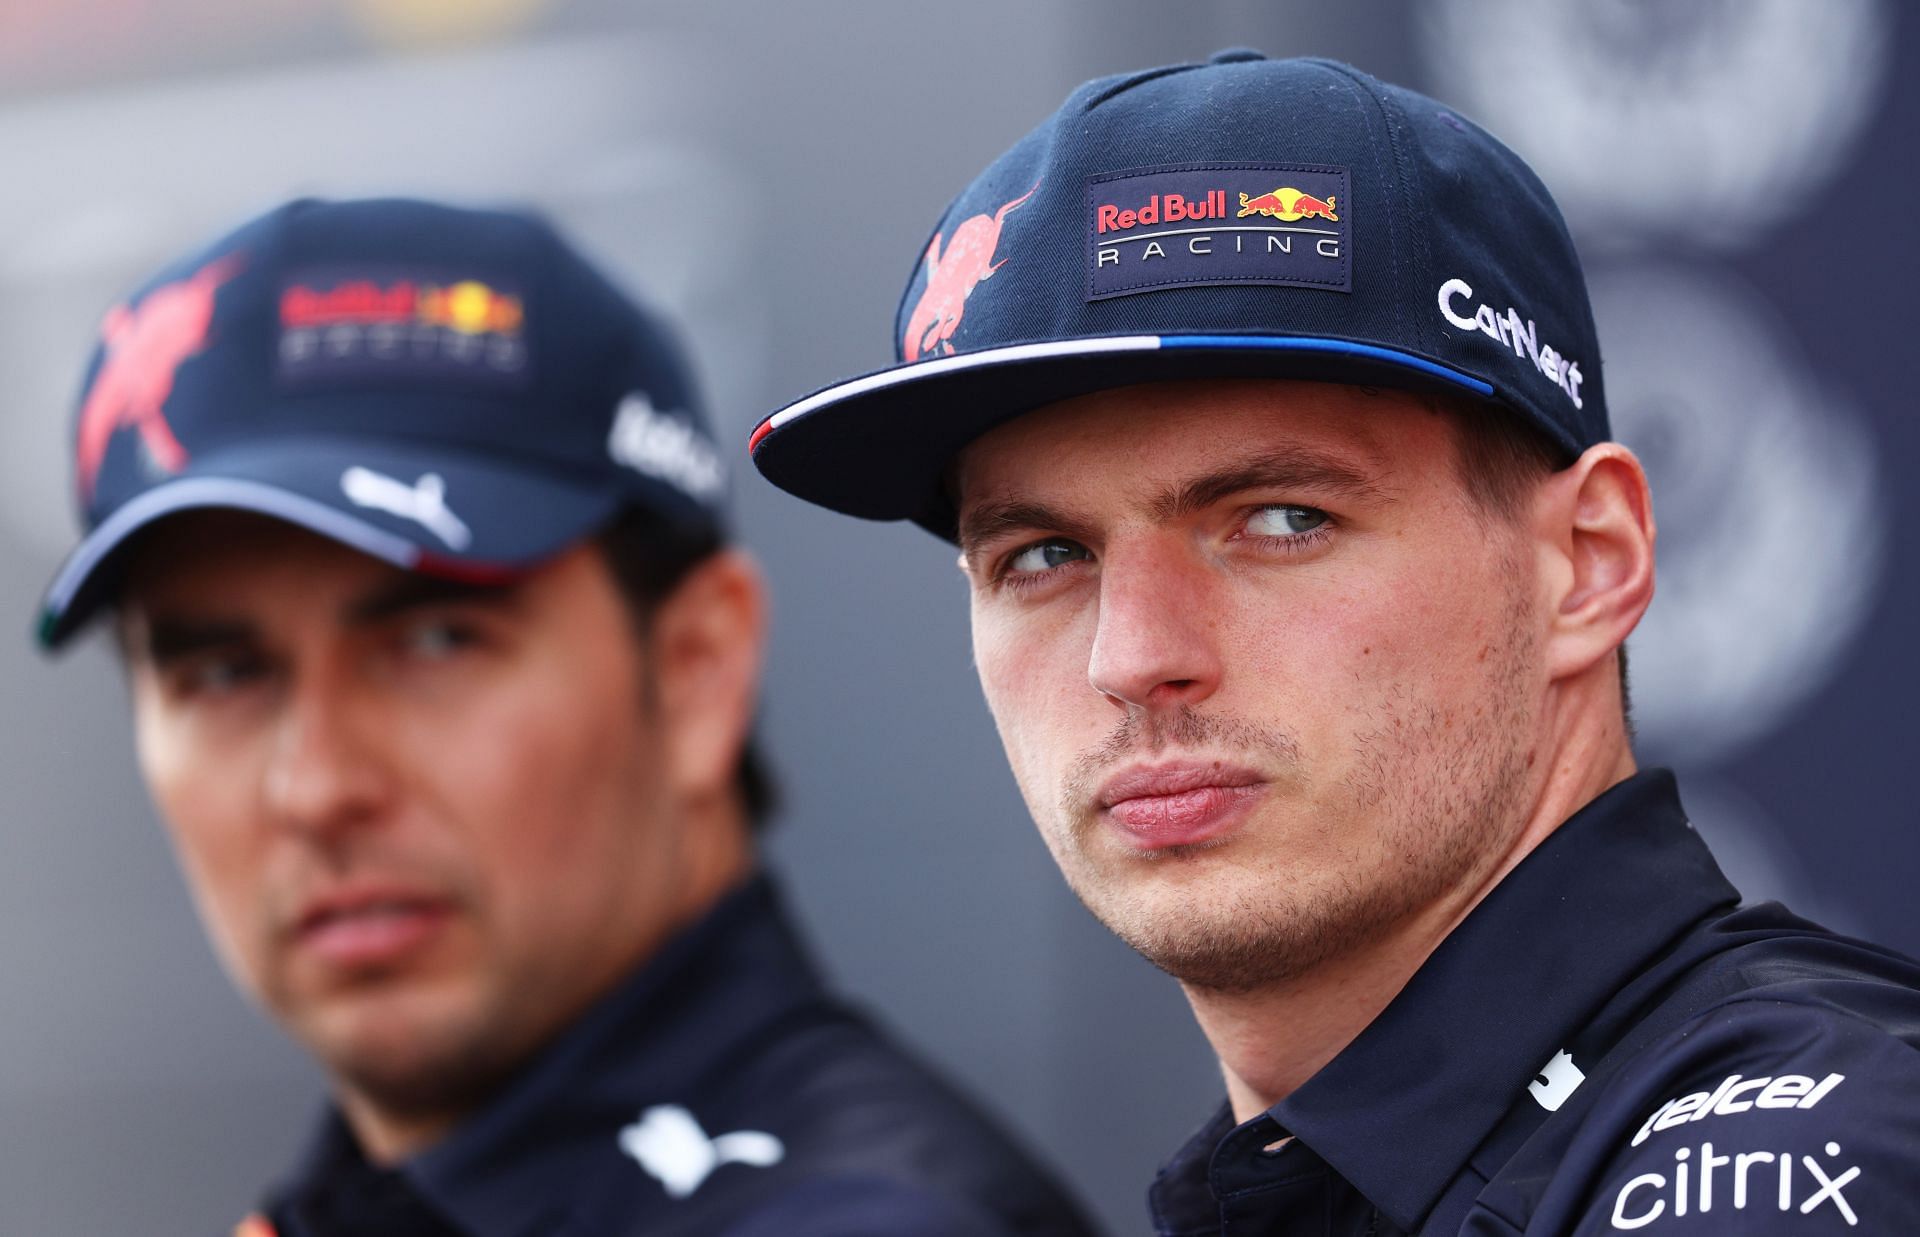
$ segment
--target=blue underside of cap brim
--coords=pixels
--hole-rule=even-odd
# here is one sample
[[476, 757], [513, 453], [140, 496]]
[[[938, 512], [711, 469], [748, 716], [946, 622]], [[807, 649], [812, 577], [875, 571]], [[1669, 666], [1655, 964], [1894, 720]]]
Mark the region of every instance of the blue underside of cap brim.
[[773, 415], [753, 444], [753, 461], [766, 478], [792, 494], [843, 513], [873, 519], [910, 519], [951, 541], [956, 516], [945, 490], [945, 474], [955, 455], [968, 443], [1001, 423], [1051, 403], [1102, 390], [1153, 382], [1201, 378], [1278, 378], [1331, 381], [1498, 398], [1494, 387], [1482, 379], [1422, 356], [1361, 342], [1313, 337], [1196, 334], [1122, 336], [1044, 342], [962, 353], [882, 370], [824, 389]]
[[[504, 467], [496, 461], [452, 453], [434, 444], [369, 443], [303, 438], [204, 453], [181, 472], [124, 502], [84, 538], [58, 571], [45, 596], [37, 635], [44, 647], [57, 647], [78, 631], [115, 594], [139, 535], [168, 518], [188, 511], [233, 510], [275, 518], [401, 567], [473, 574], [512, 573], [542, 562], [608, 522], [622, 505], [619, 496], [551, 470]], [[438, 478], [444, 501], [420, 507], [404, 496], [430, 475]]]
[[1160, 350], [1179, 353], [1187, 350], [1280, 353], [1373, 361], [1424, 375], [1484, 397], [1491, 397], [1494, 388], [1482, 380], [1436, 362], [1411, 354], [1364, 343], [1331, 339], [1218, 335], [1160, 336]]

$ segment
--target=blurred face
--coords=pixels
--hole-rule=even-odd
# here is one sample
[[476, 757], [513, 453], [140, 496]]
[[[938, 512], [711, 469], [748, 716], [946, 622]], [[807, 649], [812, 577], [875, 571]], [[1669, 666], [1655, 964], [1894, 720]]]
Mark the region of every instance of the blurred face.
[[581, 547], [511, 586], [479, 588], [426, 580], [280, 523], [225, 512], [172, 519], [142, 552], [124, 617], [140, 761], [213, 941], [233, 976], [341, 1079], [393, 1106], [443, 1104], [491, 1085], [652, 950], [683, 914], [681, 832], [660, 775], [662, 745], [650, 702], [651, 675], [621, 600], [597, 552]]
[[971, 582], [975, 658], [989, 704], [1028, 806], [1072, 888], [1104, 923], [1156, 964], [1197, 987], [1239, 991], [1294, 977], [1424, 919], [1442, 921], [1469, 906], [1521, 830], [1544, 673], [1532, 561], [1520, 529], [1478, 508], [1458, 480], [1452, 423], [1409, 396], [1313, 383], [1205, 382], [1132, 387], [1068, 401], [1015, 420], [975, 442], [959, 461], [963, 564]]

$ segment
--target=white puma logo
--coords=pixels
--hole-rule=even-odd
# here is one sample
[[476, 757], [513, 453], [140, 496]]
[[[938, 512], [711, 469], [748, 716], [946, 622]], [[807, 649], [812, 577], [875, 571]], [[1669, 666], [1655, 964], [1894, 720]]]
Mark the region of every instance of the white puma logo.
[[621, 1129], [618, 1141], [622, 1150], [661, 1182], [669, 1196], [682, 1199], [692, 1194], [717, 1167], [727, 1162], [765, 1168], [780, 1163], [785, 1150], [778, 1138], [761, 1131], [737, 1131], [710, 1138], [690, 1111], [678, 1105], [655, 1105], [645, 1110], [638, 1121]]
[[1557, 1111], [1585, 1079], [1585, 1075], [1565, 1049], [1560, 1049], [1540, 1070], [1528, 1087], [1529, 1092], [1538, 1103], [1549, 1112]]
[[463, 550], [471, 543], [471, 530], [445, 504], [445, 481], [436, 473], [425, 473], [411, 486], [395, 478], [356, 465], [347, 469], [341, 477], [342, 490], [351, 501], [360, 506], [378, 509], [420, 523], [454, 550]]

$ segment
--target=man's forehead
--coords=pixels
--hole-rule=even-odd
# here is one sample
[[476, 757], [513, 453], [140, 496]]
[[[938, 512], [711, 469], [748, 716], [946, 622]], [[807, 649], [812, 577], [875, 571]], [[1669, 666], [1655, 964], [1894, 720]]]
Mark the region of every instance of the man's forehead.
[[963, 510], [984, 503], [1016, 501], [1038, 488], [1123, 475], [1135, 483], [1177, 485], [1231, 461], [1261, 458], [1318, 461], [1330, 478], [1345, 474], [1356, 482], [1376, 485], [1402, 464], [1408, 424], [1442, 422], [1430, 402], [1407, 392], [1323, 383], [1264, 380], [1200, 380], [1116, 388], [1048, 405], [996, 428], [964, 448], [954, 467], [954, 492]]
[[152, 546], [142, 544], [120, 598], [119, 613], [123, 636], [156, 623], [221, 624], [258, 631], [293, 623], [356, 627], [435, 605], [477, 603], [499, 606], [522, 597], [531, 581], [555, 574], [563, 564], [587, 553], [581, 546], [537, 567], [483, 579], [457, 578], [401, 568], [331, 539], [271, 518], [232, 512], [207, 512], [178, 517], [175, 527], [156, 527]]

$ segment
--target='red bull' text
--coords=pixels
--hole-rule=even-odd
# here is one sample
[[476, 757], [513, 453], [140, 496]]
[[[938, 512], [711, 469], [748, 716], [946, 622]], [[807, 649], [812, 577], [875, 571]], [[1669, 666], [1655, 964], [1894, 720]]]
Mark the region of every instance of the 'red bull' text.
[[1226, 190], [1210, 190], [1201, 198], [1191, 198], [1175, 193], [1150, 195], [1145, 203], [1137, 208], [1125, 209], [1116, 204], [1101, 204], [1096, 209], [1096, 232], [1101, 233], [1157, 224], [1226, 218], [1228, 208]]

